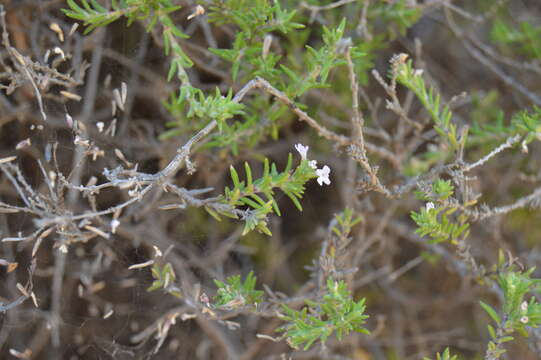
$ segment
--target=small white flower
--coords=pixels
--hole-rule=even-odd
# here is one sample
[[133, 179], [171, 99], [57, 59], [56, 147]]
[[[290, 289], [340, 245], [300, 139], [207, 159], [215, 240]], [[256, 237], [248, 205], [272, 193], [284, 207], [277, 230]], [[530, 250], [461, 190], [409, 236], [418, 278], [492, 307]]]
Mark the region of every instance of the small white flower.
[[414, 72], [414, 76], [422, 76], [423, 72], [424, 72], [423, 69], [416, 69]]
[[155, 257], [160, 257], [164, 254], [162, 252], [157, 246], [153, 245], [153, 246], [155, 253]]
[[65, 254], [68, 252], [68, 249], [66, 245], [64, 244], [63, 244], [57, 249], [61, 252]]
[[430, 211], [430, 210], [435, 208], [435, 206], [433, 202], [428, 202], [426, 205], [426, 210], [427, 212]]
[[103, 131], [104, 127], [104, 122], [100, 122], [102, 121], [98, 122], [97, 121], [96, 126], [97, 128], [100, 133]]
[[111, 228], [111, 231], [114, 235], [116, 232], [116, 230], [120, 224], [120, 223], [117, 219], [113, 219], [110, 224]]
[[308, 153], [309, 146], [304, 146], [304, 145], [299, 143], [295, 145], [295, 149], [300, 153], [302, 160], [306, 160], [307, 158], [307, 151]]
[[527, 324], [529, 322], [529, 318], [526, 316], [522, 316], [524, 317], [521, 317], [520, 321], [524, 324]]
[[528, 310], [528, 305], [527, 301], [523, 301], [525, 302], [522, 302], [521, 307], [520, 305], [522, 312], [523, 310], [523, 312]]
[[309, 163], [308, 163], [311, 168], [316, 169], [317, 169], [317, 161], [315, 160], [310, 160]]
[[320, 186], [322, 186], [324, 182], [326, 185], [330, 185], [331, 182], [329, 178], [330, 170], [330, 169], [326, 164], [324, 167], [320, 169], [316, 169], [316, 175], [318, 176], [317, 181]]

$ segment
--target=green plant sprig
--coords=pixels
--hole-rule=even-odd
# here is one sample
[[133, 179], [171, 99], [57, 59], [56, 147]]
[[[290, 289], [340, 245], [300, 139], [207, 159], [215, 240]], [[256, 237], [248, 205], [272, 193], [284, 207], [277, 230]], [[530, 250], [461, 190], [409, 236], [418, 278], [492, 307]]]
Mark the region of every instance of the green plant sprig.
[[279, 71], [274, 68], [281, 57], [271, 52], [263, 52], [264, 37], [272, 32], [277, 31], [285, 35], [291, 31], [304, 28], [304, 25], [293, 21], [296, 11], [283, 10], [278, 1], [260, 0], [232, 0], [227, 2], [215, 1], [209, 8], [209, 21], [218, 24], [233, 23], [239, 28], [231, 49], [210, 49], [211, 52], [232, 63], [232, 79], [236, 81], [241, 65], [248, 78], [259, 76], [264, 77], [272, 82], [279, 76]]
[[414, 4], [413, 5], [405, 0], [400, 0], [388, 3], [384, 2], [376, 2], [370, 7], [368, 17], [372, 19], [377, 19], [388, 24], [386, 27], [387, 33], [387, 39], [392, 39], [405, 34], [407, 29], [413, 25], [421, 17], [422, 13], [420, 8]]
[[534, 140], [541, 140], [541, 108], [535, 106], [529, 110], [523, 110], [518, 112], [512, 116], [510, 124], [504, 124], [503, 115], [498, 118], [494, 124], [480, 124], [475, 121], [471, 129], [471, 133], [474, 137], [474, 142], [482, 142], [481, 140], [486, 138], [499, 140], [501, 138], [510, 137], [515, 135], [519, 135], [523, 136], [523, 141], [521, 142], [523, 146], [530, 144]]
[[414, 220], [418, 227], [415, 232], [421, 237], [428, 236], [431, 238], [430, 243], [450, 242], [456, 245], [460, 238], [464, 238], [468, 236], [469, 232], [469, 224], [466, 222], [467, 218], [465, 215], [458, 215], [459, 222], [458, 223], [451, 221], [450, 216], [458, 209], [455, 207], [447, 207], [443, 206], [436, 208], [433, 203], [428, 203], [428, 207], [422, 208], [419, 212], [411, 211], [411, 218]]
[[421, 190], [415, 192], [416, 197], [422, 200], [427, 201], [444, 201], [448, 199], [453, 195], [454, 191], [454, 187], [449, 180], [436, 179], [431, 186], [426, 189]]
[[[324, 44], [317, 49], [307, 45], [305, 54], [301, 62], [297, 62], [293, 56], [288, 57], [286, 61], [282, 61], [280, 56], [270, 51], [264, 52], [260, 41], [254, 42], [244, 30], [237, 33], [231, 49], [211, 49], [211, 52], [232, 63], [231, 69], [233, 80], [240, 78], [244, 80], [259, 76], [264, 78], [285, 94], [289, 99], [297, 99], [311, 89], [326, 87], [329, 74], [333, 69], [345, 64], [343, 48], [351, 43], [343, 39], [346, 23], [344, 19], [336, 28], [323, 27], [322, 40]], [[270, 134], [275, 138], [279, 129], [284, 123], [283, 116], [288, 107], [274, 103], [267, 98], [258, 98], [249, 104], [249, 108], [258, 108], [256, 114], [252, 115], [253, 111], [249, 110], [241, 119], [234, 121], [232, 127], [236, 129], [244, 129], [240, 132], [226, 131], [215, 136], [211, 144], [230, 145], [235, 153], [240, 134], [248, 137], [245, 142], [253, 146]], [[352, 47], [352, 57], [355, 62], [361, 61], [365, 54], [357, 47]], [[261, 117], [261, 108], [267, 114], [265, 123], [257, 122]], [[260, 131], [254, 132], [248, 130], [254, 127], [261, 127]], [[301, 26], [291, 26], [287, 31], [299, 28]], [[305, 105], [297, 103], [300, 109], [306, 109]], [[262, 29], [252, 30], [260, 33]], [[246, 13], [246, 8], [241, 10]], [[238, 26], [242, 28], [248, 25]], [[235, 142], [230, 140], [236, 138]]]
[[396, 78], [397, 82], [403, 85], [412, 91], [417, 97], [425, 108], [429, 113], [435, 125], [434, 128], [439, 135], [448, 142], [453, 150], [459, 148], [459, 140], [457, 136], [457, 129], [456, 125], [452, 123], [452, 113], [448, 105], [441, 105], [441, 96], [432, 88], [427, 86], [422, 76], [422, 71], [413, 68], [411, 59], [406, 60], [406, 55], [402, 54], [395, 57], [392, 62], [391, 78]]
[[354, 211], [350, 208], [346, 208], [344, 211], [334, 216], [335, 217], [337, 224], [332, 227], [332, 230], [334, 234], [341, 238], [347, 238], [349, 235], [353, 227], [354, 226], [362, 221], [362, 218], [359, 216], [354, 216]]
[[151, 292], [159, 289], [163, 289], [168, 293], [178, 298], [182, 297], [180, 290], [173, 284], [176, 279], [176, 275], [171, 264], [167, 263], [163, 264], [159, 262], [153, 264], [151, 269], [151, 273], [154, 280], [150, 287], [146, 291]]
[[324, 26], [322, 35], [323, 45], [318, 50], [308, 45], [305, 46], [307, 50], [300, 68], [307, 70], [305, 75], [297, 72], [284, 64], [279, 65], [281, 69], [286, 76], [281, 82], [281, 88], [288, 97], [293, 98], [298, 98], [311, 89], [323, 88], [328, 86], [327, 82], [330, 72], [335, 68], [346, 64], [345, 55], [345, 51], [346, 47], [350, 47], [352, 61], [357, 65], [361, 62], [365, 54], [359, 46], [352, 46], [350, 38], [344, 38], [344, 34], [346, 26], [346, 22], [344, 18], [336, 28], [328, 28]]
[[255, 290], [256, 278], [253, 273], [253, 271], [251, 271], [242, 283], [240, 275], [229, 276], [224, 283], [218, 280], [214, 280], [214, 282], [218, 288], [216, 296], [214, 298], [214, 305], [219, 308], [230, 309], [235, 309], [249, 305], [257, 306], [259, 304], [263, 301], [263, 291]]
[[283, 315], [282, 319], [289, 322], [276, 331], [283, 332], [290, 346], [296, 349], [302, 346], [304, 350], [309, 349], [313, 343], [319, 340], [323, 344], [334, 332], [340, 341], [343, 336], [348, 334], [352, 331], [369, 334], [369, 330], [364, 327], [365, 321], [369, 316], [365, 314], [365, 299], [363, 298], [357, 302], [353, 300], [344, 281], [336, 281], [331, 278], [327, 280], [327, 293], [323, 297], [321, 302], [306, 301], [306, 307], [299, 311], [290, 308], [284, 305], [283, 308], [287, 315]]
[[[233, 166], [229, 167], [233, 184], [232, 188], [226, 187], [224, 193], [223, 202], [233, 209], [244, 207], [249, 207], [243, 214], [245, 224], [243, 235], [255, 229], [268, 235], [272, 235], [267, 226], [267, 215], [273, 212], [280, 216], [281, 214], [274, 196], [274, 190], [279, 189], [288, 196], [297, 208], [302, 212], [302, 207], [299, 201], [304, 193], [306, 182], [317, 177], [315, 169], [310, 166], [308, 159], [303, 159], [295, 169], [292, 168], [293, 157], [289, 153], [287, 165], [284, 170], [279, 173], [275, 163], [271, 165], [268, 159], [263, 160], [263, 174], [259, 179], [253, 180], [252, 171], [248, 163], [244, 164], [246, 181], [241, 181], [237, 172]], [[238, 217], [237, 212], [231, 211], [221, 214]], [[219, 219], [218, 213], [207, 207], [209, 213]]]
[[69, 9], [62, 10], [69, 17], [83, 21], [86, 26], [85, 35], [98, 27], [106, 26], [122, 17], [126, 17], [130, 26], [135, 21], [147, 21], [146, 31], [150, 31], [159, 22], [162, 26], [162, 33], [165, 55], [172, 57], [167, 77], [170, 82], [175, 75], [181, 83], [178, 95], [172, 94], [170, 103], [165, 106], [173, 113], [178, 115], [186, 110], [188, 119], [196, 116], [205, 120], [214, 119], [218, 121], [218, 128], [222, 129], [226, 120], [236, 115], [242, 114], [243, 105], [232, 101], [232, 94], [231, 90], [226, 97], [219, 93], [218, 88], [214, 95], [207, 96], [199, 89], [191, 85], [186, 69], [193, 66], [193, 62], [183, 50], [178, 39], [187, 39], [187, 35], [175, 26], [169, 14], [180, 9], [180, 6], [174, 6], [170, 0], [113, 0], [111, 5], [112, 11], [108, 10], [102, 6], [95, 0], [80, 0], [81, 6], [77, 4], [76, 0], [68, 0]]
[[[458, 356], [456, 355], [452, 355], [450, 352], [449, 348], [446, 348], [443, 353], [437, 353], [436, 356], [436, 360], [459, 360]], [[423, 360], [431, 360], [430, 358], [426, 357], [424, 357]]]
[[541, 59], [541, 26], [535, 26], [528, 22], [524, 21], [520, 22], [519, 27], [514, 27], [499, 19], [493, 23], [490, 35], [493, 42], [503, 47], [507, 46], [518, 50], [523, 55], [532, 60], [537, 59], [537, 60]]
[[488, 344], [485, 359], [490, 360], [495, 360], [500, 358], [506, 351], [503, 347], [504, 343], [514, 340], [513, 334], [517, 332], [525, 336], [529, 336], [526, 327], [535, 328], [541, 326], [541, 304], [533, 295], [529, 301], [524, 300], [528, 293], [537, 292], [541, 291], [541, 279], [532, 279], [531, 276], [535, 268], [532, 268], [526, 271], [515, 271], [512, 266], [498, 273], [497, 281], [503, 293], [503, 303], [501, 315], [491, 306], [481, 301], [480, 305], [487, 313], [496, 324], [496, 328], [490, 325], [487, 326], [491, 339]]
[[[79, 0], [81, 5], [77, 4], [77, 0], [67, 0], [69, 9], [61, 9], [66, 16], [83, 21], [86, 28], [83, 34], [87, 34], [99, 27], [103, 27], [123, 17], [127, 17], [128, 26], [137, 20], [145, 20], [151, 18], [146, 28], [147, 32], [151, 30], [158, 20], [163, 21], [166, 15], [175, 11], [179, 10], [182, 6], [176, 6], [169, 0], [111, 0], [111, 11], [104, 7], [96, 0]], [[183, 37], [187, 36], [176, 29], [176, 33]]]

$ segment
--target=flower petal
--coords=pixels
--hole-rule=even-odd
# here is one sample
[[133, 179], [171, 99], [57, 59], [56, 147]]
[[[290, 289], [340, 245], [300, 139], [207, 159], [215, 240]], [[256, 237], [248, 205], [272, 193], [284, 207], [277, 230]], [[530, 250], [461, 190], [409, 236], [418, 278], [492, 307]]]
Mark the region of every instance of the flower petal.
[[324, 182], [326, 185], [330, 185], [330, 178], [329, 180], [330, 169], [326, 164], [324, 167], [320, 169], [316, 169], [316, 174], [318, 177], [318, 179], [317, 180], [320, 185], [321, 186]]
[[305, 160], [307, 159], [307, 154], [309, 147], [299, 143], [295, 145], [295, 149], [298, 151], [301, 156], [302, 159]]

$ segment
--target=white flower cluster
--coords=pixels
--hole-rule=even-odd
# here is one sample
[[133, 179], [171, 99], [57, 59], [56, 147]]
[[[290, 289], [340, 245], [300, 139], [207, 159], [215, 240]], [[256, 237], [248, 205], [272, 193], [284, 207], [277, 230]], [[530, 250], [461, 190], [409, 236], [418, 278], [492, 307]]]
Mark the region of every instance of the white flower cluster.
[[[317, 177], [318, 175], [317, 181], [320, 186], [324, 185], [322, 184], [330, 185], [331, 182], [329, 178], [330, 173], [331, 169], [326, 165], [319, 169], [317, 167], [317, 160], [309, 160], [309, 166], [315, 170]], [[307, 153], [310, 147], [299, 143], [295, 145], [295, 149], [298, 151], [301, 156], [302, 160], [307, 160]]]
[[[523, 301], [521, 304], [520, 309], [521, 307], [521, 311], [523, 314], [527, 313], [528, 309], [528, 303], [527, 301]], [[529, 321], [529, 320], [528, 316], [524, 315], [525, 316], [522, 316], [520, 320], [523, 324], [527, 324]]]

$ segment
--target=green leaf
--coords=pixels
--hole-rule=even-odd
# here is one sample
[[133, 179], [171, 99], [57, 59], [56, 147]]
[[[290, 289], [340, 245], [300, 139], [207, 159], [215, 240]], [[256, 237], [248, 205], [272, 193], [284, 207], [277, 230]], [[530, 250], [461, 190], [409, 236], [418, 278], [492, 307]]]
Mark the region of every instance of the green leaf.
[[501, 324], [501, 319], [495, 310], [489, 305], [481, 301], [480, 302], [481, 307], [487, 312], [487, 313], [496, 323], [497, 324]]
[[245, 162], [245, 169], [247, 181], [247, 185], [248, 187], [252, 185], [253, 181], [252, 180], [252, 174], [251, 169], [248, 163], [249, 162]]
[[494, 328], [490, 325], [487, 325], [488, 330], [490, 335], [492, 339], [495, 339], [496, 337], [496, 332]]
[[231, 164], [230, 169], [231, 177], [233, 181], [234, 186], [236, 187], [240, 187], [241, 185], [239, 179], [238, 174], [233, 166]]

